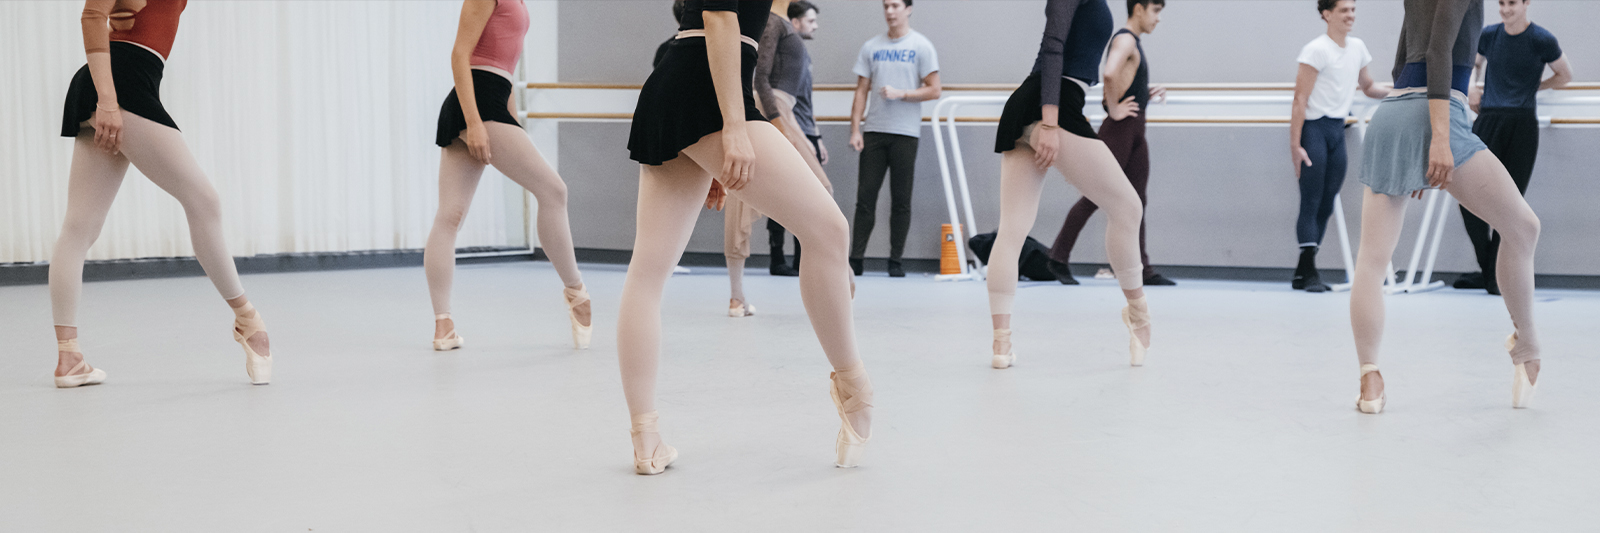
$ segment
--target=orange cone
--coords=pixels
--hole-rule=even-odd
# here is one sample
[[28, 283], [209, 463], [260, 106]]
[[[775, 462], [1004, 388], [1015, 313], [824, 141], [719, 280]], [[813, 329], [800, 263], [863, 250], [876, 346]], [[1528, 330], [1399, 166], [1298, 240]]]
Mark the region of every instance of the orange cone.
[[957, 240], [956, 236], [951, 224], [942, 224], [942, 236], [941, 250], [940, 275], [961, 274], [961, 265], [958, 259], [958, 251], [957, 246], [962, 245]]

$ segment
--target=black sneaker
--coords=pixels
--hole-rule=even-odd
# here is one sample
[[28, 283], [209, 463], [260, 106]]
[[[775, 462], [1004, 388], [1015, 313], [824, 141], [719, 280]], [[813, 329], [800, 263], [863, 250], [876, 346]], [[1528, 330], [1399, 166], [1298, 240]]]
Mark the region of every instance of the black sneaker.
[[860, 258], [850, 258], [848, 261], [855, 276], [859, 276], [863, 275], [864, 269], [864, 260]]
[[1484, 279], [1485, 283], [1483, 288], [1486, 290], [1488, 294], [1499, 296], [1501, 292], [1498, 286], [1497, 279], [1485, 275]]
[[901, 262], [892, 260], [888, 262], [887, 271], [889, 277], [896, 278], [902, 278], [906, 276], [902, 266]]
[[1059, 283], [1066, 285], [1079, 285], [1079, 283], [1073, 276], [1068, 265], [1051, 259], [1047, 261], [1047, 268], [1056, 278]]
[[1486, 283], [1483, 271], [1463, 274], [1456, 279], [1451, 286], [1456, 289], [1486, 289]]
[[1177, 284], [1174, 281], [1169, 279], [1158, 273], [1144, 279], [1142, 284], [1145, 286], [1174, 286]]
[[1320, 272], [1313, 271], [1303, 279], [1303, 290], [1312, 293], [1321, 293], [1331, 291], [1331, 288], [1320, 280]]
[[794, 277], [799, 275], [799, 271], [792, 267], [785, 262], [778, 261], [771, 264], [769, 268], [770, 275], [775, 276]]

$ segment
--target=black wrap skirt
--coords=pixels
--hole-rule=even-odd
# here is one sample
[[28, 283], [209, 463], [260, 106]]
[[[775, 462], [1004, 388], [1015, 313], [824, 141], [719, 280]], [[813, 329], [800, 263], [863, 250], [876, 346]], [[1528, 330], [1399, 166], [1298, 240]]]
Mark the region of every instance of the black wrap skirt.
[[[1027, 127], [1042, 120], [1042, 108], [1040, 103], [1042, 91], [1039, 73], [1033, 73], [1013, 93], [1005, 104], [999, 123], [995, 147], [995, 153], [1003, 153], [1014, 149], [1017, 141], [1021, 139]], [[1061, 128], [1077, 136], [1090, 139], [1099, 138], [1083, 112], [1086, 96], [1082, 87], [1074, 82], [1064, 79], [1060, 85], [1058, 123]]]
[[[723, 130], [723, 119], [712, 80], [704, 37], [690, 37], [671, 41], [660, 64], [652, 73], [642, 88], [634, 114], [628, 146], [630, 158], [642, 164], [657, 165], [676, 158], [681, 151], [708, 135]], [[746, 121], [766, 121], [753, 99], [752, 82], [757, 55], [753, 46], [741, 45], [741, 78]]]
[[[512, 93], [512, 82], [499, 74], [478, 69], [471, 70], [477, 108], [481, 120], [485, 122], [498, 122], [521, 127], [506, 105]], [[436, 144], [441, 147], [448, 147], [468, 126], [456, 92], [453, 88], [443, 102], [439, 116], [436, 137]]]
[[[119, 107], [133, 114], [169, 127], [179, 129], [165, 109], [160, 99], [159, 91], [164, 69], [164, 61], [155, 53], [138, 45], [113, 40], [110, 44], [110, 61], [114, 86], [117, 93]], [[66, 137], [76, 137], [79, 133], [81, 123], [92, 119], [99, 98], [89, 68], [85, 64], [74, 76], [69, 86], [65, 102], [61, 136]]]

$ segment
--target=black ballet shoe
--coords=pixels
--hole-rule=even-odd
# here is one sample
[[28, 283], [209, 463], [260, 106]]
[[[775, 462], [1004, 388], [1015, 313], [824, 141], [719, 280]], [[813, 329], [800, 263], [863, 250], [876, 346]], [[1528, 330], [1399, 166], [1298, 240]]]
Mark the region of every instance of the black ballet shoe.
[[1463, 274], [1456, 279], [1451, 286], [1455, 289], [1486, 289], [1484, 273], [1480, 271], [1471, 273]]
[[1079, 283], [1073, 276], [1067, 264], [1051, 259], [1047, 261], [1047, 269], [1055, 276], [1057, 281], [1064, 285], [1079, 285]]
[[851, 268], [855, 276], [861, 276], [864, 272], [864, 260], [860, 258], [852, 258], [848, 260]]
[[1157, 273], [1143, 279], [1143, 286], [1174, 286], [1176, 285], [1175, 281], [1169, 279], [1158, 273]]
[[900, 261], [890, 260], [888, 263], [887, 270], [888, 276], [894, 278], [902, 278], [906, 275], [904, 270]]

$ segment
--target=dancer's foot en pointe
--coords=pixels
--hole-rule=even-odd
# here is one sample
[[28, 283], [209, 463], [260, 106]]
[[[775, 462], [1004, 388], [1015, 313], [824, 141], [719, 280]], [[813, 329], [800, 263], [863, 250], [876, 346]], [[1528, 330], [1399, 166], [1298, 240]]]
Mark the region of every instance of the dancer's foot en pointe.
[[1135, 366], [1142, 366], [1150, 344], [1151, 334], [1151, 320], [1147, 302], [1144, 296], [1128, 299], [1128, 305], [1122, 311], [1122, 320], [1129, 330], [1130, 334], [1130, 365]]
[[247, 373], [253, 385], [266, 385], [270, 383], [272, 372], [272, 362], [265, 324], [252, 304], [241, 297], [228, 302], [233, 306], [236, 317], [233, 334], [235, 340], [241, 344], [245, 352]]
[[[1524, 363], [1516, 364], [1514, 368], [1512, 406], [1519, 409], [1530, 407], [1536, 388], [1536, 382], [1540, 367], [1540, 359], [1534, 359]], [[1518, 335], [1514, 332], [1507, 339], [1505, 348], [1509, 351], [1514, 350], [1517, 342]]]
[[853, 468], [859, 465], [866, 444], [870, 436], [871, 414], [873, 392], [871, 384], [863, 365], [858, 364], [854, 368], [836, 371], [830, 374], [831, 387], [830, 392], [841, 419], [841, 426], [836, 445], [836, 467]]
[[678, 451], [662, 441], [658, 427], [658, 413], [654, 411], [648, 413], [632, 416], [631, 436], [634, 450], [634, 464], [636, 473], [642, 475], [653, 475], [660, 474], [678, 458]]
[[464, 338], [457, 333], [454, 327], [453, 320], [450, 313], [443, 313], [436, 315], [436, 331], [433, 341], [433, 348], [437, 351], [447, 351], [461, 348], [464, 344]]
[[58, 356], [59, 360], [54, 379], [56, 388], [72, 388], [103, 383], [106, 378], [106, 373], [102, 370], [88, 365], [79, 349], [76, 338], [58, 340]]
[[1012, 329], [995, 329], [993, 332], [994, 337], [992, 367], [996, 369], [1005, 369], [1013, 365], [1016, 356], [1013, 351], [1011, 340]]
[[1379, 414], [1386, 405], [1386, 397], [1384, 393], [1384, 383], [1377, 364], [1361, 364], [1360, 371], [1361, 391], [1358, 397], [1357, 406], [1359, 411], [1369, 414]]
[[569, 287], [564, 289], [564, 297], [569, 310], [569, 317], [571, 325], [574, 344], [577, 349], [585, 349], [589, 348], [592, 336], [592, 324], [591, 299], [583, 285], [576, 288]]
[[730, 299], [728, 313], [730, 317], [737, 318], [752, 316], [757, 312], [754, 306], [738, 299]]

